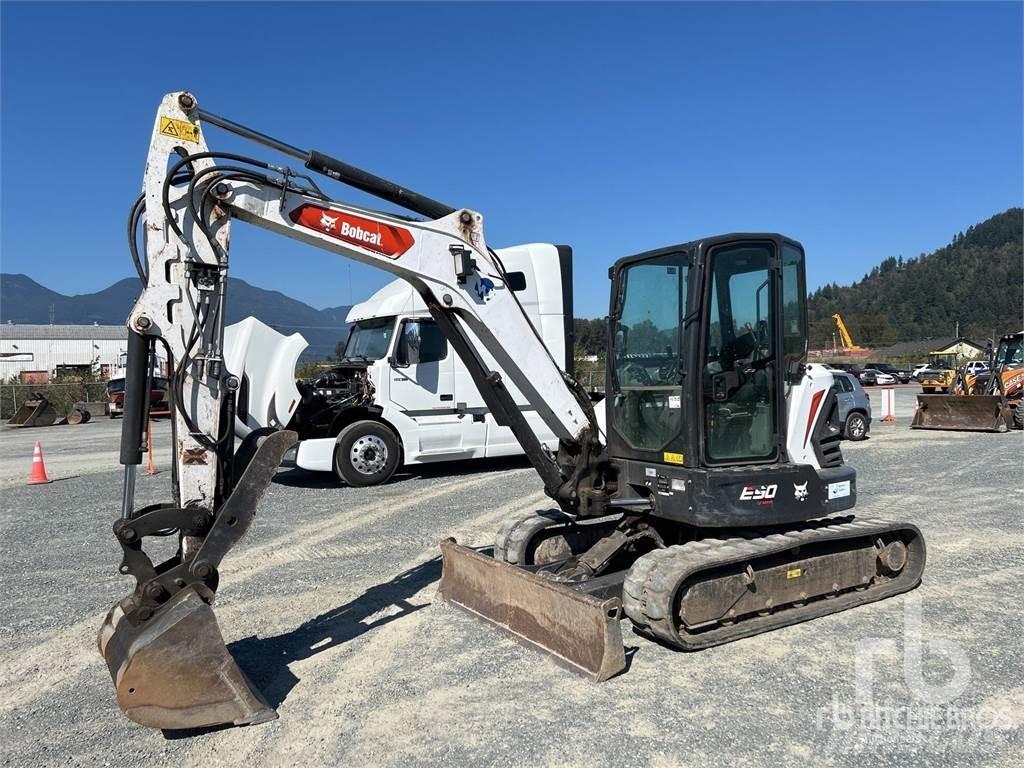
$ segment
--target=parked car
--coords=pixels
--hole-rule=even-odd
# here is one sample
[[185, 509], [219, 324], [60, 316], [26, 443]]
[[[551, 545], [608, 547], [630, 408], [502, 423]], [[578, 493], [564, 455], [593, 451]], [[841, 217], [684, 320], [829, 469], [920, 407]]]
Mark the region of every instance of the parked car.
[[977, 376], [977, 375], [989, 372], [989, 364], [985, 361], [970, 361], [965, 364], [964, 369], [965, 375]]
[[860, 376], [863, 371], [863, 369], [858, 365], [850, 363], [835, 363], [829, 365], [830, 368], [847, 372], [859, 380]]
[[844, 371], [833, 371], [838, 409], [838, 417], [843, 437], [854, 441], [859, 441], [866, 438], [870, 429], [871, 417], [871, 406], [869, 398], [857, 379], [851, 374]]
[[863, 386], [886, 385], [892, 385], [896, 383], [895, 377], [878, 369], [870, 368], [862, 371], [859, 377], [859, 381]]
[[900, 383], [905, 384], [909, 382], [911, 377], [910, 371], [898, 368], [892, 364], [884, 363], [878, 363], [871, 366], [876, 370], [893, 377]]

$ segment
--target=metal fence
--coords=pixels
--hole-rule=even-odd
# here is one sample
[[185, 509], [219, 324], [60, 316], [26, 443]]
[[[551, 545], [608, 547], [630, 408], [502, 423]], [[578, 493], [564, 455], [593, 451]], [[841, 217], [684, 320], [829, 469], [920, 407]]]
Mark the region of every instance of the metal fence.
[[108, 399], [105, 382], [68, 382], [35, 385], [29, 384], [0, 384], [0, 418], [5, 421], [14, 415], [20, 405], [38, 393], [46, 397], [54, 407], [59, 418], [66, 416], [76, 402], [104, 402]]

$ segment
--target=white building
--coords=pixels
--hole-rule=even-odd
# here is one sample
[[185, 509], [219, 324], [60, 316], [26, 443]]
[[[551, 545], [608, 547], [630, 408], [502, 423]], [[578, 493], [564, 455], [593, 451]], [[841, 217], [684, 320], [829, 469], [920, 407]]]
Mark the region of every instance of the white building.
[[13, 376], [27, 383], [43, 383], [61, 370], [68, 373], [93, 366], [96, 373], [106, 378], [117, 365], [119, 356], [127, 347], [127, 327], [123, 325], [41, 325], [8, 323], [0, 325], [0, 380], [9, 381]]

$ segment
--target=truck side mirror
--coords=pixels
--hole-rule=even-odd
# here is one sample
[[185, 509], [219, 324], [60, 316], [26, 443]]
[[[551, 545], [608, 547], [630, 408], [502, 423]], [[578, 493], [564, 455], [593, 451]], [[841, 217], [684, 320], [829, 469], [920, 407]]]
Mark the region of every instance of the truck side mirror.
[[400, 350], [396, 350], [396, 354], [389, 357], [386, 359], [393, 369], [400, 369], [409, 367], [409, 363], [403, 359], [405, 355], [402, 355]]

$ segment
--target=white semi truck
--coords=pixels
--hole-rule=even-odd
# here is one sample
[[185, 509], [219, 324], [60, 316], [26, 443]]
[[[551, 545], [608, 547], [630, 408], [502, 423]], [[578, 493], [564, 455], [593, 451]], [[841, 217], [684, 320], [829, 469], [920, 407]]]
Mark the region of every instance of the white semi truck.
[[[235, 429], [242, 438], [254, 429], [290, 427], [299, 433], [300, 441], [284, 460], [304, 470], [331, 472], [350, 485], [366, 486], [386, 482], [400, 466], [521, 454], [522, 450], [511, 430], [496, 423], [461, 359], [454, 353], [418, 294], [404, 280], [395, 280], [350, 310], [346, 320], [352, 326], [340, 361], [311, 384], [294, 383], [295, 364], [307, 344], [300, 334], [285, 337], [252, 317], [227, 328], [225, 341], [227, 368], [242, 378]], [[532, 244], [497, 250], [512, 290], [555, 359], [571, 374], [573, 361], [571, 249], [563, 246]], [[559, 441], [508, 378], [503, 377], [529, 423], [549, 450], [556, 451]], [[488, 369], [502, 371], [499, 365], [484, 352]]]

